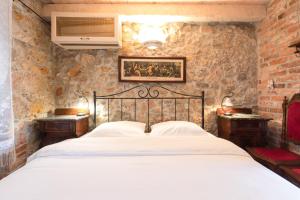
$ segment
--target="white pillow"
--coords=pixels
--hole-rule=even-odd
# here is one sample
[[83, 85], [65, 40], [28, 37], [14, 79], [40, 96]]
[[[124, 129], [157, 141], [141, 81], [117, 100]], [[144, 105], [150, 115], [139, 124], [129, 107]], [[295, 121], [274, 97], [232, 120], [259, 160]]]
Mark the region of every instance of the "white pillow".
[[87, 133], [86, 137], [108, 137], [133, 136], [145, 136], [145, 123], [130, 121], [117, 121], [115, 122], [109, 122], [101, 124], [88, 134]]
[[155, 124], [151, 126], [151, 131], [150, 135], [153, 136], [198, 136], [203, 134], [207, 134], [209, 132], [207, 132], [199, 126], [194, 123], [185, 121], [166, 121], [168, 122], [163, 122]]

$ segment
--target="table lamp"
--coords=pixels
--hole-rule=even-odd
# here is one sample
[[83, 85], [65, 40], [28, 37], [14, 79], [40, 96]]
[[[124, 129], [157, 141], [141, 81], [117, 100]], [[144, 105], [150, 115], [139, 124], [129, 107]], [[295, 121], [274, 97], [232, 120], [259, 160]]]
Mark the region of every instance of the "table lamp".
[[224, 115], [230, 115], [228, 116], [232, 115], [232, 113], [226, 110], [225, 109], [225, 108], [229, 108], [233, 107], [233, 104], [231, 98], [233, 97], [233, 93], [232, 93], [228, 95], [223, 97], [221, 104], [222, 112], [223, 110]]
[[82, 95], [80, 96], [79, 97], [79, 101], [78, 106], [77, 106], [79, 110], [77, 114], [79, 116], [83, 116], [89, 114], [89, 102], [87, 98], [88, 97], [86, 97]]

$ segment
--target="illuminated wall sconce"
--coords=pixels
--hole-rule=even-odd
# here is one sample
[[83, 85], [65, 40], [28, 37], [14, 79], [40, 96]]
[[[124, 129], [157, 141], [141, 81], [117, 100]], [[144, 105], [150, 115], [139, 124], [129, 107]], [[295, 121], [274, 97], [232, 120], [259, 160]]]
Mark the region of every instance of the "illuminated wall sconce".
[[141, 26], [141, 28], [138, 37], [139, 42], [146, 46], [147, 48], [152, 49], [152, 50], [162, 46], [163, 43], [165, 43], [167, 37], [163, 30], [162, 31], [161, 27], [153, 25], [143, 25], [145, 26]]

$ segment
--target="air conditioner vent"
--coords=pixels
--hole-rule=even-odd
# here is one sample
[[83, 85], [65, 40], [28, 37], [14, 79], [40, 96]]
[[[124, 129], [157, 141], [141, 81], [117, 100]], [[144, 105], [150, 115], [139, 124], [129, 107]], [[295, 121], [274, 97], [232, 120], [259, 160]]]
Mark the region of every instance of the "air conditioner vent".
[[117, 16], [101, 15], [97, 14], [87, 13], [53, 12], [51, 16], [52, 25], [51, 30], [51, 37], [53, 42], [64, 48], [69, 49], [98, 49], [121, 48], [121, 25]]

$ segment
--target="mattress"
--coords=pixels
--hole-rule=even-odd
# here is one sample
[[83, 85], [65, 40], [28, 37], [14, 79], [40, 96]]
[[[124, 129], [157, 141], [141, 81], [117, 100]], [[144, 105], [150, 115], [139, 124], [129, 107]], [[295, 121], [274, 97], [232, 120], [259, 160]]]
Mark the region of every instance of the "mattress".
[[15, 200], [19, 199], [26, 200], [80, 200], [84, 199], [93, 200], [103, 199], [108, 200], [164, 200], [168, 199], [177, 200], [197, 200], [201, 199], [214, 200], [295, 200], [300, 199], [300, 189], [253, 160], [248, 153], [230, 142], [213, 136], [208, 133], [200, 136], [154, 137], [111, 137], [93, 138], [87, 137], [76, 139], [71, 139], [57, 144], [46, 146], [30, 157], [26, 165], [0, 181], [0, 188], [1, 200]]

